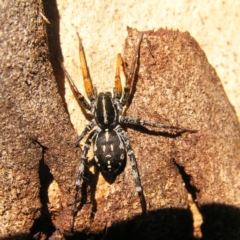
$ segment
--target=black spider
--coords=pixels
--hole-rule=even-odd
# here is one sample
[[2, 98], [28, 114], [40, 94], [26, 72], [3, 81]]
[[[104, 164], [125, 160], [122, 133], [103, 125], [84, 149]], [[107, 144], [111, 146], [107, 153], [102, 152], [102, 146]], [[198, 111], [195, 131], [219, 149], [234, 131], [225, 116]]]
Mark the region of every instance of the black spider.
[[136, 186], [136, 190], [140, 199], [142, 210], [144, 213], [146, 210], [146, 206], [138, 171], [137, 169], [136, 160], [130, 141], [126, 133], [121, 126], [121, 124], [127, 124], [143, 126], [148, 126], [160, 128], [167, 128], [178, 129], [182, 131], [195, 131], [188, 129], [157, 123], [153, 123], [138, 119], [122, 115], [124, 106], [128, 103], [132, 87], [132, 83], [135, 76], [135, 72], [137, 61], [139, 57], [140, 45], [143, 38], [143, 34], [141, 34], [138, 40], [128, 75], [126, 79], [126, 83], [123, 92], [120, 77], [120, 71], [122, 63], [122, 59], [119, 53], [117, 57], [117, 67], [115, 81], [115, 86], [113, 90], [113, 98], [111, 92], [100, 93], [97, 95], [95, 90], [92, 85], [89, 75], [81, 41], [79, 37], [79, 43], [80, 59], [85, 89], [90, 104], [77, 89], [75, 85], [62, 64], [62, 67], [74, 93], [78, 99], [79, 103], [92, 115], [92, 120], [85, 128], [77, 140], [77, 144], [88, 134], [81, 157], [76, 184], [76, 191], [72, 211], [71, 228], [73, 228], [76, 204], [79, 190], [82, 185], [84, 176], [84, 170], [87, 159], [87, 154], [90, 148], [92, 141], [94, 141], [94, 157], [96, 164], [103, 173], [108, 175], [117, 174], [122, 167], [126, 160], [126, 155], [128, 155], [131, 163], [134, 181]]

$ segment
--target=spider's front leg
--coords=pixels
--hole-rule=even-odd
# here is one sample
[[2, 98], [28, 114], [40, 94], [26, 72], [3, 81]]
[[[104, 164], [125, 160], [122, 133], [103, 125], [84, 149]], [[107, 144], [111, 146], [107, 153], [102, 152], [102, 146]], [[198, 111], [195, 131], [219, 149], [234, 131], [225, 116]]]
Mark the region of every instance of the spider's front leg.
[[[93, 86], [92, 83], [88, 70], [83, 48], [81, 40], [78, 34], [77, 34], [79, 41], [79, 54], [81, 67], [84, 84], [85, 91], [87, 96], [87, 100], [81, 92], [79, 92], [76, 86], [67, 71], [64, 66], [60, 60], [59, 61], [66, 77], [70, 85], [72, 90], [78, 101], [81, 106], [88, 111], [94, 116], [94, 112], [96, 100], [97, 95], [96, 90]], [[88, 101], [89, 99], [90, 103]]]
[[124, 106], [128, 103], [132, 89], [132, 86], [135, 75], [136, 70], [136, 66], [138, 62], [139, 57], [140, 45], [143, 37], [143, 33], [142, 33], [139, 38], [136, 47], [129, 71], [129, 74], [127, 75], [125, 87], [124, 88], [122, 92], [122, 88], [120, 76], [120, 72], [122, 64], [122, 59], [121, 54], [117, 54], [117, 62], [115, 80], [115, 86], [113, 90], [114, 95], [113, 97], [115, 104], [116, 104], [119, 111], [122, 112]]
[[71, 230], [73, 230], [74, 224], [75, 210], [78, 197], [78, 194], [83, 182], [84, 175], [84, 171], [87, 159], [87, 155], [89, 150], [90, 149], [92, 140], [94, 139], [98, 132], [99, 131], [95, 130], [90, 133], [84, 145], [84, 148], [81, 157], [80, 164], [78, 172], [78, 174], [75, 185], [76, 187], [75, 193], [74, 200], [72, 207], [72, 216], [70, 224]]
[[85, 98], [82, 93], [79, 92], [77, 88], [72, 79], [65, 68], [61, 61], [59, 59], [59, 61], [64, 72], [64, 74], [69, 83], [72, 90], [72, 91], [77, 99], [80, 105], [85, 109], [90, 112], [92, 112], [93, 106], [92, 108], [92, 104], [89, 104], [89, 103]]
[[88, 68], [84, 52], [83, 47], [81, 40], [81, 39], [78, 33], [77, 34], [79, 42], [79, 53], [80, 61], [82, 72], [83, 79], [84, 81], [84, 85], [87, 96], [90, 101], [92, 106], [93, 106], [96, 100], [96, 95], [92, 83], [88, 70]]
[[121, 54], [118, 54], [117, 57], [117, 63], [115, 79], [115, 86], [113, 90], [113, 96], [114, 102], [116, 105], [118, 109], [118, 111], [122, 111], [123, 109], [123, 107], [120, 101], [120, 100], [122, 96], [122, 87], [120, 75], [121, 65], [122, 67], [122, 61]]
[[119, 116], [119, 123], [136, 125], [139, 126], [147, 126], [159, 128], [172, 129], [180, 130], [182, 132], [191, 132], [193, 133], [198, 131], [196, 130], [185, 128], [164, 124], [158, 123], [154, 123], [146, 121], [142, 119], [129, 117], [127, 116]]
[[130, 159], [132, 170], [134, 180], [136, 188], [136, 190], [140, 199], [140, 201], [142, 209], [142, 213], [145, 214], [146, 210], [146, 202], [144, 197], [140, 179], [137, 167], [137, 164], [134, 152], [129, 139], [125, 131], [118, 125], [115, 129], [118, 134], [122, 140], [124, 144], [127, 151], [127, 153]]
[[139, 59], [139, 55], [140, 47], [143, 37], [143, 33], [141, 33], [137, 43], [133, 58], [131, 64], [129, 72], [127, 76], [126, 83], [124, 88], [123, 95], [121, 99], [121, 103], [123, 107], [128, 103], [132, 89], [133, 85], [134, 78], [136, 73], [136, 67], [138, 63]]

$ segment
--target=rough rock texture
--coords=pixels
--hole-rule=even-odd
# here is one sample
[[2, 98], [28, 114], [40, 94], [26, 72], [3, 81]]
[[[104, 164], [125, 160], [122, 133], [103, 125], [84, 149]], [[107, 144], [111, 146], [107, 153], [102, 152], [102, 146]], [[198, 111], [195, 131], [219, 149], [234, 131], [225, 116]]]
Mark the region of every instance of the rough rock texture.
[[[239, 182], [238, 178], [239, 166], [239, 144], [240, 132], [237, 117], [225, 94], [215, 71], [209, 64], [205, 55], [195, 40], [187, 33], [161, 29], [155, 32], [151, 31], [145, 33], [140, 52], [140, 62], [132, 101], [127, 112], [129, 116], [140, 117], [150, 121], [165, 123], [199, 130], [195, 133], [170, 131], [142, 128], [128, 129], [128, 133], [137, 157], [138, 167], [148, 210], [146, 216], [142, 216], [138, 197], [135, 191], [130, 164], [127, 162], [125, 170], [110, 184], [93, 168], [86, 168], [86, 180], [82, 190], [82, 200], [75, 222], [75, 232], [77, 237], [87, 238], [91, 237], [107, 239], [192, 239], [193, 230], [191, 213], [188, 209], [188, 191], [197, 202], [204, 219], [202, 230], [203, 236], [207, 239], [237, 239], [239, 235]], [[27, 238], [31, 235], [43, 239], [49, 236], [63, 238], [63, 234], [69, 235], [70, 212], [74, 194], [74, 186], [80, 154], [79, 148], [75, 148], [76, 135], [70, 122], [63, 100], [64, 91], [62, 87], [63, 75], [57, 59], [61, 59], [59, 35], [59, 18], [56, 10], [49, 20], [53, 24], [47, 28], [47, 38], [44, 19], [41, 15], [43, 8], [38, 1], [17, 1], [3, 3], [1, 10], [1, 29], [3, 33], [0, 38], [1, 50], [0, 72], [1, 76], [0, 101], [2, 112], [0, 121], [1, 125], [0, 145], [1, 149], [1, 165], [0, 210], [1, 238]], [[129, 37], [126, 41], [124, 58], [127, 70], [140, 32], [129, 30]], [[49, 42], [50, 56], [47, 44]]]
[[49, 58], [49, 54], [44, 20], [40, 14], [43, 10], [42, 5], [36, 1], [16, 1], [12, 2], [6, 1], [1, 8], [1, 36], [0, 40], [1, 48], [1, 80], [0, 97], [1, 113], [0, 117], [1, 131], [0, 137], [1, 167], [0, 206], [1, 210], [0, 219], [0, 230], [1, 238], [14, 237], [18, 239], [27, 237], [29, 233], [34, 234], [40, 232], [51, 233], [54, 229], [47, 207], [48, 198], [47, 193], [48, 186], [54, 178], [61, 187], [63, 199], [68, 199], [69, 191], [69, 186], [74, 186], [72, 177], [75, 173], [75, 168], [71, 164], [71, 160], [76, 163], [78, 158], [79, 151], [73, 146], [76, 138], [62, 100], [59, 94], [57, 85]]
[[[146, 201], [151, 209], [157, 208], [159, 198], [160, 208], [167, 208], [176, 204], [180, 207], [186, 194], [181, 188], [184, 188], [182, 180], [177, 179], [181, 173], [186, 188], [197, 202], [203, 215], [204, 223], [202, 227], [204, 237], [221, 235], [216, 232], [219, 224], [226, 224], [227, 220], [223, 220], [226, 211], [230, 211], [233, 216], [226, 215], [230, 222], [234, 218], [238, 219], [240, 201], [239, 197], [240, 139], [240, 130], [239, 123], [233, 108], [229, 102], [214, 69], [210, 66], [204, 53], [194, 39], [187, 33], [161, 29], [155, 32], [147, 32], [142, 43], [140, 69], [133, 100], [127, 113], [128, 115], [135, 116], [156, 122], [159, 121], [198, 130], [198, 133], [185, 133], [175, 137], [161, 137], [162, 133], [149, 135], [139, 132], [129, 130], [130, 139], [133, 139], [134, 148], [138, 157], [138, 164], [146, 197]], [[130, 60], [131, 52], [130, 47], [140, 34], [130, 30], [125, 49], [126, 59]], [[223, 234], [221, 240], [229, 235], [231, 239], [240, 235], [233, 220], [231, 228], [224, 228], [227, 234]], [[209, 219], [213, 218], [213, 211], [222, 219], [213, 221], [209, 224]], [[180, 173], [175, 172], [170, 161], [174, 162]]]

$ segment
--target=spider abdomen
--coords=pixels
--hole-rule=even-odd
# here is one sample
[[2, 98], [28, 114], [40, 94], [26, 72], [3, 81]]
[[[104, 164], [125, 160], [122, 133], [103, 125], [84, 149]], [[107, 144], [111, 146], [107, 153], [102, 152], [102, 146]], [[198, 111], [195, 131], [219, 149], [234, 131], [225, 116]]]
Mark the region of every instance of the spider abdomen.
[[110, 130], [100, 131], [96, 138], [94, 146], [94, 158], [97, 165], [100, 169], [102, 171], [109, 174], [113, 174], [117, 172], [121, 169], [124, 164], [126, 160], [126, 152], [122, 141], [114, 129]]

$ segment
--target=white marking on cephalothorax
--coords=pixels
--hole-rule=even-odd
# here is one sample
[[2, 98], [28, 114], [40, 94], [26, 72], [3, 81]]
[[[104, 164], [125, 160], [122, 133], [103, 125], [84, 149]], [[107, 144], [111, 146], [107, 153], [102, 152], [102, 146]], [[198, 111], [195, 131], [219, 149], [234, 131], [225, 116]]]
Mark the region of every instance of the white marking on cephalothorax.
[[98, 162], [99, 161], [96, 155], [94, 157], [96, 162]]
[[109, 160], [108, 162], [109, 166], [111, 162]]
[[114, 149], [113, 144], [110, 145], [111, 151], [115, 150]]
[[103, 145], [102, 148], [103, 148], [103, 152], [107, 151], [106, 150], [106, 145]]
[[103, 110], [104, 122], [106, 124], [108, 124], [108, 121], [106, 112], [106, 108], [105, 99], [102, 99]]
[[111, 165], [108, 165], [108, 168], [111, 169]]

